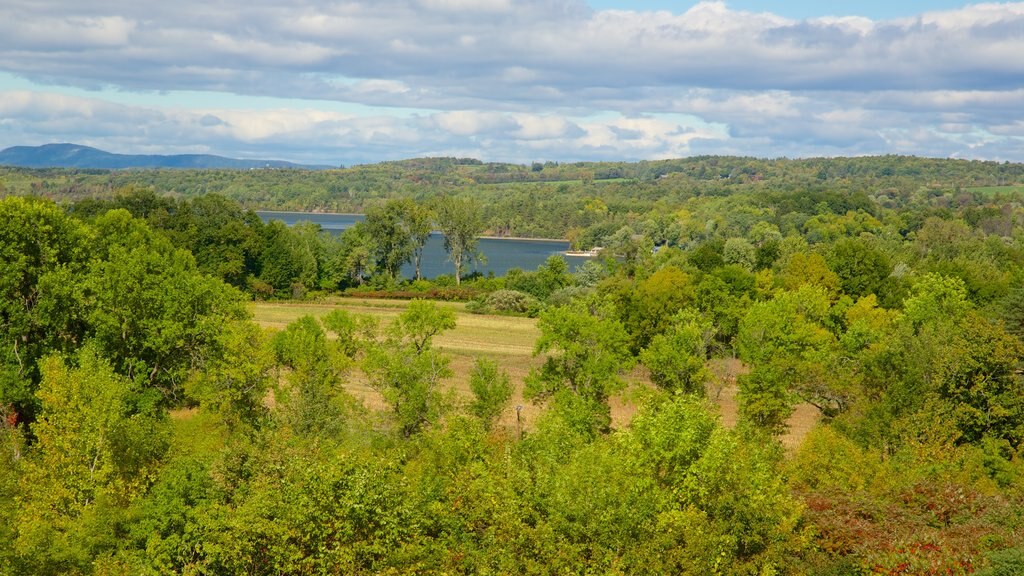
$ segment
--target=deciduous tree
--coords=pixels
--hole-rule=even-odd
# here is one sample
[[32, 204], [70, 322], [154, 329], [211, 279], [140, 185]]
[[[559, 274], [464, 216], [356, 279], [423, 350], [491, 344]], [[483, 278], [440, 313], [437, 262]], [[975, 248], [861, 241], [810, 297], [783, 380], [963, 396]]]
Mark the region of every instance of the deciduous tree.
[[450, 261], [454, 264], [456, 284], [460, 284], [463, 268], [466, 263], [483, 258], [482, 254], [477, 252], [478, 236], [486, 229], [479, 203], [474, 200], [467, 198], [445, 197], [438, 202], [436, 207], [437, 221], [438, 226], [445, 237], [445, 248], [449, 255]]
[[587, 302], [578, 301], [570, 305], [550, 309], [541, 314], [538, 326], [542, 333], [535, 346], [535, 355], [544, 353], [548, 356], [540, 368], [532, 370], [527, 378], [524, 393], [528, 399], [542, 400], [554, 397], [556, 408], [570, 408], [580, 416], [586, 416], [579, 421], [589, 433], [608, 431], [610, 424], [610, 410], [607, 402], [609, 397], [625, 384], [619, 374], [632, 365], [633, 359], [628, 350], [628, 335], [620, 322], [616, 320], [611, 306], [592, 299]]

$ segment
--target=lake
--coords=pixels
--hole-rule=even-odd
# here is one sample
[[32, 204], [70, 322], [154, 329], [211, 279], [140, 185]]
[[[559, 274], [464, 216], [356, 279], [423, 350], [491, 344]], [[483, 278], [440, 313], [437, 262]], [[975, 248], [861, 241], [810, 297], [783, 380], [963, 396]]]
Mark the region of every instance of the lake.
[[[491, 272], [497, 276], [503, 275], [511, 268], [534, 270], [550, 256], [560, 254], [569, 249], [568, 240], [539, 240], [480, 238], [478, 248], [486, 258], [486, 264], [472, 263], [463, 272], [479, 271], [484, 274]], [[363, 215], [292, 212], [273, 212], [257, 211], [263, 221], [279, 220], [290, 226], [303, 221], [319, 224], [322, 229], [333, 234], [339, 234], [345, 229], [364, 219]], [[445, 274], [454, 275], [454, 267], [444, 249], [443, 235], [438, 232], [433, 232], [424, 248], [421, 266], [422, 277], [431, 278]], [[586, 261], [588, 257], [562, 255], [572, 271]], [[411, 263], [402, 267], [402, 274], [408, 278], [415, 277], [415, 268]]]

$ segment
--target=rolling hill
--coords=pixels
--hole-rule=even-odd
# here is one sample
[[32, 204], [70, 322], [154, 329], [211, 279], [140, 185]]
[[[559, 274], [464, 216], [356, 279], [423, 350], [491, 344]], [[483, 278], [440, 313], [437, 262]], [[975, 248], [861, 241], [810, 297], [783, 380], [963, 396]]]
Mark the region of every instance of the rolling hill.
[[238, 159], [202, 154], [160, 155], [139, 155], [117, 154], [86, 146], [67, 143], [57, 143], [38, 146], [13, 146], [0, 151], [0, 165], [4, 165], [29, 168], [80, 168], [105, 169], [162, 168], [199, 169], [244, 169], [267, 168], [315, 169], [331, 168], [327, 166], [302, 165], [280, 160]]

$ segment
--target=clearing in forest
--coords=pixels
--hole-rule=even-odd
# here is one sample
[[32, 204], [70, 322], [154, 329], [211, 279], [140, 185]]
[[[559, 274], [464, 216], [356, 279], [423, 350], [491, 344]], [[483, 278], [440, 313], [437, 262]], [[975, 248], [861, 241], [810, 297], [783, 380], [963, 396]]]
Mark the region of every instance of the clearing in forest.
[[[501, 422], [512, 430], [517, 426], [515, 406], [521, 406], [522, 426], [530, 428], [542, 409], [523, 399], [522, 392], [524, 381], [531, 368], [541, 365], [543, 358], [532, 356], [534, 344], [540, 335], [536, 318], [473, 314], [466, 311], [463, 303], [437, 302], [457, 312], [456, 327], [436, 337], [435, 346], [451, 356], [451, 367], [455, 375], [447, 383], [458, 398], [468, 400], [470, 396], [468, 381], [475, 359], [479, 357], [493, 360], [510, 375], [515, 391]], [[319, 318], [338, 307], [355, 314], [374, 316], [383, 324], [391, 321], [403, 311], [407, 304], [405, 300], [337, 298], [318, 302], [258, 302], [254, 304], [254, 320], [264, 327], [279, 330], [304, 314]], [[736, 399], [736, 377], [747, 370], [738, 360], [719, 359], [710, 361], [714, 380], [709, 384], [708, 398], [720, 408], [723, 424], [734, 426], [738, 413]], [[645, 369], [638, 367], [625, 376], [631, 386], [611, 400], [613, 424], [617, 428], [626, 425], [636, 412], [638, 390], [651, 385]], [[787, 448], [794, 449], [818, 419], [817, 410], [810, 406], [800, 404], [789, 422], [789, 432], [780, 439]], [[360, 370], [352, 370], [346, 385], [347, 390], [369, 406], [380, 410], [386, 407], [380, 395], [368, 385]]]

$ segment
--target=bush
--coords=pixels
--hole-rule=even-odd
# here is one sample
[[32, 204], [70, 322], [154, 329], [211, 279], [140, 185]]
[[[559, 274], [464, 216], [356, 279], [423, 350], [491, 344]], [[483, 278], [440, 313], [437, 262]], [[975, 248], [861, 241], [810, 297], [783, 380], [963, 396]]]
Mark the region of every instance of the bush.
[[471, 313], [476, 314], [486, 314], [492, 311], [490, 310], [484, 301], [486, 297], [481, 297], [466, 303], [466, 310]]
[[426, 292], [430, 290], [435, 288], [435, 284], [428, 280], [420, 279], [422, 280], [416, 280], [411, 283], [409, 287], [410, 291], [421, 292]]
[[435, 277], [433, 281], [434, 284], [439, 287], [454, 287], [456, 284], [454, 277], [451, 275], [440, 275]]
[[493, 292], [486, 297], [485, 302], [486, 306], [496, 312], [503, 313], [525, 314], [536, 313], [539, 308], [540, 303], [537, 299], [530, 295], [519, 291], [506, 289]]
[[423, 292], [408, 290], [375, 290], [368, 288], [347, 289], [342, 295], [348, 297], [354, 297], [384, 299], [418, 299], [448, 301], [468, 301], [472, 300], [480, 295], [479, 291], [468, 288], [446, 288], [436, 287]]
[[1020, 548], [1014, 548], [990, 553], [987, 558], [991, 564], [988, 568], [978, 572], [978, 576], [1010, 576], [1024, 574], [1024, 549]]
[[593, 292], [592, 288], [580, 286], [571, 286], [556, 290], [548, 297], [547, 302], [549, 306], [561, 306], [568, 305], [574, 300], [584, 298]]

